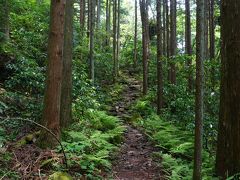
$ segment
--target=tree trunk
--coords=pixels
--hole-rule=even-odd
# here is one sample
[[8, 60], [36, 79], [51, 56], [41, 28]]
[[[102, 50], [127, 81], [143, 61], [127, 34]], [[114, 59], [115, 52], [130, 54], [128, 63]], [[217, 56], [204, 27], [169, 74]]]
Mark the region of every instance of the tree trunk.
[[0, 31], [1, 35], [0, 36], [0, 43], [4, 42], [9, 39], [9, 1], [7, 0], [2, 0], [0, 3]]
[[72, 121], [72, 63], [73, 35], [73, 0], [67, 0], [66, 2], [65, 15], [65, 25], [64, 40], [63, 61], [63, 76], [61, 98], [61, 108], [60, 127], [63, 128], [67, 127]]
[[204, 12], [205, 18], [204, 16], [205, 24], [205, 59], [209, 59], [209, 0], [205, 0], [204, 8], [205, 14]]
[[191, 70], [192, 61], [191, 57], [192, 55], [192, 51], [191, 34], [191, 22], [190, 5], [190, 0], [185, 0], [185, 45], [185, 52], [188, 57], [187, 61], [188, 73], [188, 88], [190, 92], [193, 88], [193, 80]]
[[117, 74], [117, 0], [113, 0], [113, 64], [114, 62], [113, 67], [113, 82], [116, 82]]
[[162, 35], [163, 37], [162, 36], [163, 45], [162, 43], [163, 47], [163, 56], [167, 57], [166, 56], [167, 43], [166, 36], [166, 0], [163, 0], [162, 5], [163, 10], [162, 11], [162, 20], [163, 28]]
[[80, 29], [83, 31], [85, 27], [85, 18], [86, 4], [85, 0], [80, 0]]
[[106, 38], [106, 43], [105, 41], [107, 48], [109, 46], [110, 38], [109, 39], [110, 31], [110, 18], [111, 4], [111, 0], [106, 0], [106, 35], [107, 33]]
[[90, 0], [89, 8], [90, 12], [90, 16], [89, 19], [90, 17], [89, 32], [90, 33], [89, 36], [90, 40], [89, 45], [89, 60], [90, 78], [94, 84], [95, 76], [94, 78], [95, 74], [94, 59], [94, 36], [95, 32], [94, 34], [95, 28], [94, 30], [95, 22], [95, 0]]
[[[214, 7], [215, 3], [214, 0], [210, 0], [209, 17], [209, 31], [210, 41], [210, 45], [209, 52], [211, 61], [212, 60], [214, 60], [215, 56], [215, 30], [214, 13]], [[215, 69], [216, 68], [212, 67], [211, 72], [211, 78], [212, 84], [211, 82], [213, 89], [215, 86]]]
[[149, 38], [148, 21], [148, 0], [140, 0], [140, 7], [142, 23], [142, 39], [143, 57], [143, 90], [143, 94], [146, 95], [148, 91], [148, 67], [149, 49]]
[[156, 5], [157, 3], [157, 75], [158, 79], [157, 92], [157, 111], [159, 115], [163, 106], [163, 78], [162, 61], [162, 30], [161, 25], [162, 27], [161, 16], [161, 0], [157, 0]]
[[[62, 79], [63, 57], [64, 33], [64, 24], [65, 0], [51, 0], [50, 23], [50, 29], [48, 45], [48, 58], [47, 75], [46, 88], [44, 100], [44, 108], [43, 121], [46, 127], [52, 131], [60, 139], [60, 111], [61, 95]], [[51, 135], [46, 132], [44, 132], [41, 137], [42, 141], [40, 140], [41, 145], [44, 147], [52, 147], [57, 145], [57, 141]]]
[[194, 164], [193, 179], [196, 180], [201, 180], [201, 174], [202, 158], [203, 130], [203, 96], [204, 92], [203, 88], [204, 80], [204, 67], [203, 63], [205, 56], [205, 37], [204, 30], [205, 26], [204, 15], [204, 0], [197, 0], [197, 24], [196, 28], [197, 32], [196, 39], [196, 87], [195, 108], [195, 135], [194, 156]]
[[97, 29], [101, 28], [100, 27], [100, 22], [101, 18], [100, 20], [101, 16], [101, 0], [97, 0], [98, 4], [97, 5]]
[[172, 84], [176, 84], [176, 67], [173, 61], [174, 61], [176, 54], [177, 47], [176, 36], [176, 0], [171, 0], [170, 7], [170, 20], [171, 18], [170, 27], [170, 56], [171, 60], [170, 67], [171, 70], [170, 77], [171, 75], [170, 79]]
[[240, 70], [240, 51], [239, 53], [240, 45], [240, 35], [239, 31], [240, 27], [240, 0], [221, 0], [221, 14], [222, 20], [221, 24], [222, 30], [221, 28], [222, 50], [221, 48], [222, 60], [221, 88], [220, 103], [219, 130], [218, 139], [216, 162], [216, 167], [217, 175], [221, 176], [225, 180], [226, 176], [230, 177], [240, 172], [240, 105]]
[[137, 30], [138, 23], [137, 20], [138, 22], [138, 18], [137, 15], [138, 17], [137, 8], [137, 0], [135, 0], [135, 23], [134, 38], [134, 67], [138, 66], [137, 65], [137, 35], [138, 37]]
[[117, 69], [116, 72], [117, 70], [116, 74], [118, 77], [119, 73], [119, 67], [120, 51], [120, 26], [121, 14], [120, 9], [121, 5], [121, 1], [119, 0], [118, 0], [117, 7], [118, 7], [117, 10], [118, 8], [117, 13], [117, 43], [116, 52], [117, 50], [116, 55], [116, 67]]

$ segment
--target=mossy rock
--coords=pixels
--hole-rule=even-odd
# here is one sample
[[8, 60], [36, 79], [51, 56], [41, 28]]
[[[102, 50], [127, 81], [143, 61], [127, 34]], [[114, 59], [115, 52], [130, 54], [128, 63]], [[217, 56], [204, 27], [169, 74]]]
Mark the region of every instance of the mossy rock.
[[49, 176], [49, 180], [73, 180], [73, 179], [68, 173], [62, 172], [57, 172], [53, 173], [53, 174]]
[[38, 132], [35, 132], [31, 134], [29, 134], [23, 137], [18, 141], [17, 141], [15, 146], [18, 148], [24, 145], [34, 143], [39, 136], [40, 135], [40, 131], [36, 131]]

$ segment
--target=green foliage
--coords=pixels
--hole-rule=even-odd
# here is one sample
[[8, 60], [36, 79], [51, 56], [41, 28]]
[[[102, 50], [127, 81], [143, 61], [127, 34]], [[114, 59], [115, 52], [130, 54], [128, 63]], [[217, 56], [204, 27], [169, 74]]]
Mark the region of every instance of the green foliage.
[[113, 157], [112, 153], [117, 150], [117, 144], [120, 143], [122, 135], [124, 128], [116, 117], [108, 116], [105, 112], [93, 110], [89, 109], [85, 116], [79, 116], [79, 114], [75, 114], [75, 118], [79, 118], [79, 122], [76, 123], [66, 131], [65, 130], [63, 144], [69, 160], [69, 165], [72, 167], [78, 168], [82, 174], [88, 174], [88, 176], [98, 176], [98, 175], [102, 169], [111, 169], [111, 164], [110, 159]]
[[[159, 153], [155, 154], [155, 158], [162, 157], [163, 159], [162, 164], [166, 170], [166, 173], [169, 179], [191, 179], [192, 175], [193, 165], [189, 159], [193, 159], [193, 154], [194, 150], [193, 146], [194, 140], [193, 129], [180, 128], [175, 125], [177, 123], [174, 121], [165, 121], [165, 117], [160, 118], [152, 109], [150, 113], [148, 112], [151, 110], [147, 110], [145, 114], [145, 118], [138, 118], [138, 121], [135, 122], [136, 125], [140, 126], [144, 129], [146, 133], [156, 144], [156, 146], [163, 150], [163, 152], [159, 154]], [[211, 179], [213, 175], [214, 160], [213, 156], [204, 150], [203, 155], [203, 179]], [[151, 105], [149, 100], [142, 101], [144, 100], [138, 100], [135, 105], [135, 113], [139, 105], [145, 104], [143, 107]], [[151, 95], [147, 96], [151, 98]]]
[[30, 95], [43, 94], [45, 77], [43, 73], [44, 72], [44, 68], [39, 67], [35, 60], [27, 59], [26, 60], [23, 56], [22, 58], [18, 60], [15, 64], [9, 64], [7, 65], [7, 69], [13, 73], [12, 75], [5, 84], [7, 88], [12, 89], [18, 89], [18, 91], [25, 92], [26, 95]]

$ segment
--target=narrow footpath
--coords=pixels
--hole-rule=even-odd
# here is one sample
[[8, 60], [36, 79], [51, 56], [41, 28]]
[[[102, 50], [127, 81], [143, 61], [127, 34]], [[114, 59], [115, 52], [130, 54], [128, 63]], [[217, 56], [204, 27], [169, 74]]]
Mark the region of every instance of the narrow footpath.
[[116, 102], [112, 108], [111, 114], [116, 116], [123, 120], [127, 129], [124, 136], [124, 140], [121, 146], [120, 151], [118, 155], [113, 164], [113, 178], [117, 180], [158, 180], [162, 179], [161, 167], [158, 166], [153, 160], [151, 156], [157, 150], [154, 146], [147, 138], [143, 133], [128, 123], [125, 119], [131, 117], [131, 113], [129, 111], [129, 107], [141, 94], [141, 83], [129, 75], [129, 78], [125, 81], [126, 86], [122, 94], [122, 98], [120, 102]]

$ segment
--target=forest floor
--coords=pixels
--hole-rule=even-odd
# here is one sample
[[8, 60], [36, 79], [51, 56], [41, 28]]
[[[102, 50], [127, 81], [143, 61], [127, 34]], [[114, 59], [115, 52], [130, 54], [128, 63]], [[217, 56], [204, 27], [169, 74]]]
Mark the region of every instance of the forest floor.
[[114, 179], [125, 180], [135, 180], [164, 179], [161, 166], [152, 159], [152, 154], [157, 151], [153, 144], [142, 131], [127, 122], [126, 119], [132, 116], [131, 112], [129, 109], [130, 105], [141, 96], [141, 83], [130, 75], [127, 75], [128, 78], [124, 80], [125, 87], [122, 93], [121, 97], [122, 97], [119, 101], [114, 103], [111, 110], [111, 114], [116, 116], [122, 120], [127, 129], [124, 135], [124, 139], [119, 152], [116, 158], [113, 163], [113, 170], [112, 174]]

